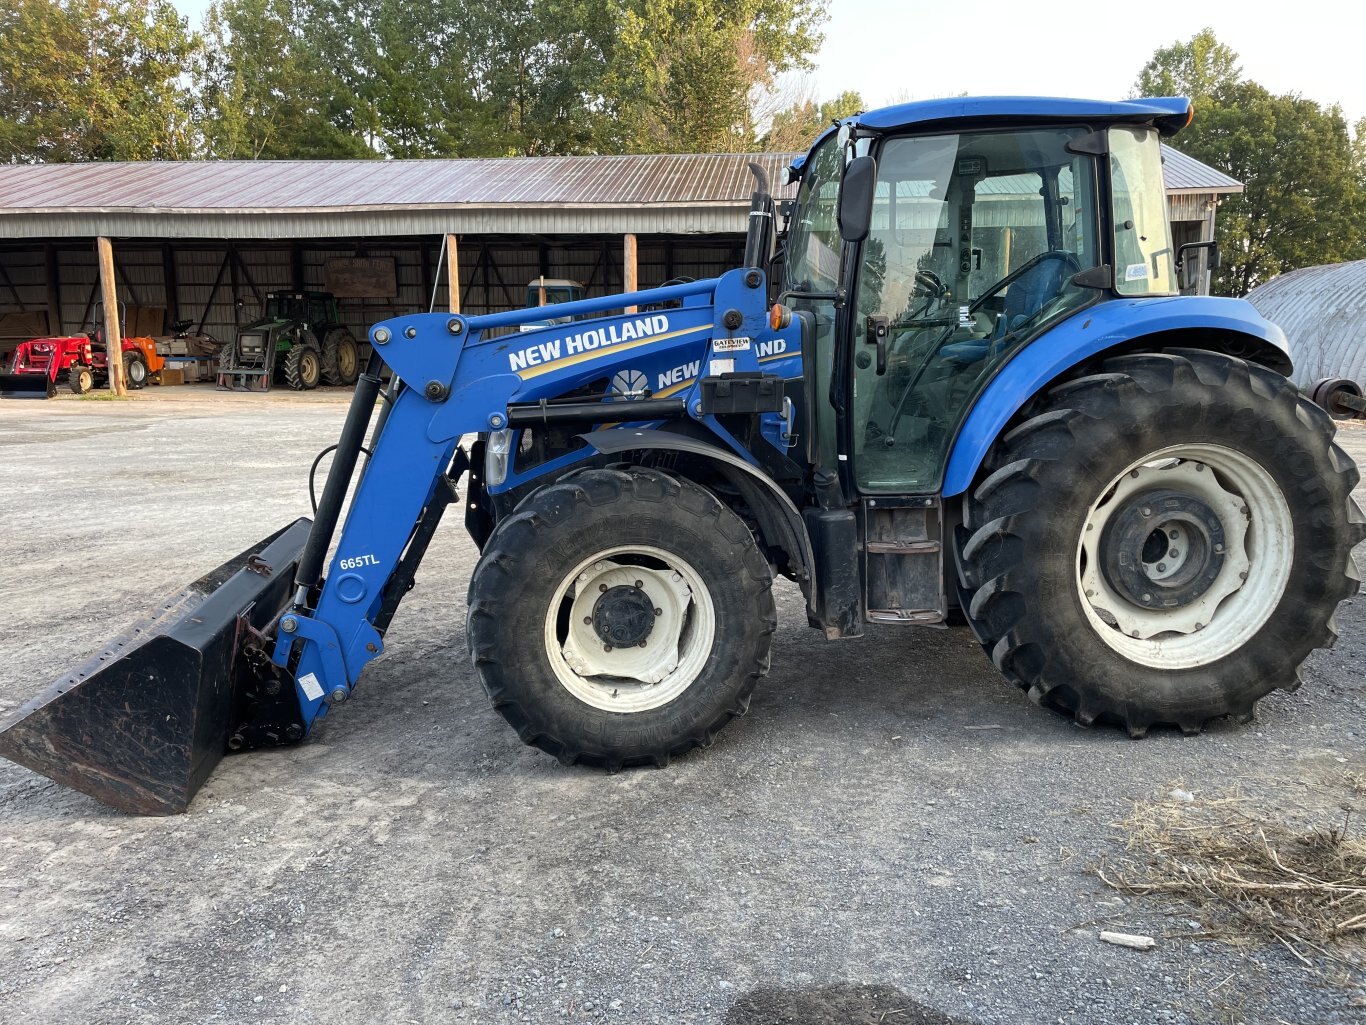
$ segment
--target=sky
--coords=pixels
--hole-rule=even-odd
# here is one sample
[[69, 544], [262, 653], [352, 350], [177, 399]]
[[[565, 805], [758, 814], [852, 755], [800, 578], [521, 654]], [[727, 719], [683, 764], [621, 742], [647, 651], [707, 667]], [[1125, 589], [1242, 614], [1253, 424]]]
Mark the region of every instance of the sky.
[[1366, 7], [1357, 0], [1294, 0], [1290, 3], [1247, 0], [1237, 3], [1052, 2], [1012, 0], [829, 0], [825, 39], [812, 80], [818, 100], [829, 99], [847, 89], [857, 90], [871, 107], [936, 96], [1009, 94], [1118, 99], [1128, 96], [1139, 71], [1157, 48], [1188, 39], [1205, 26], [1240, 55], [1244, 75], [1276, 93], [1296, 92], [1324, 104], [1339, 103], [1351, 123], [1366, 115]]
[[[1207, 25], [1240, 55], [1244, 74], [1276, 93], [1296, 92], [1324, 104], [1340, 103], [1351, 123], [1366, 115], [1366, 52], [1366, 5], [1357, 0], [1313, 0], [1192, 3], [1115, 0], [1099, 3], [1023, 0], [829, 0], [824, 44], [804, 85], [822, 101], [852, 88], [871, 106], [964, 93], [1067, 96], [1101, 99], [1126, 98], [1141, 68], [1157, 48], [1190, 37]], [[209, 0], [173, 0], [197, 28]]]

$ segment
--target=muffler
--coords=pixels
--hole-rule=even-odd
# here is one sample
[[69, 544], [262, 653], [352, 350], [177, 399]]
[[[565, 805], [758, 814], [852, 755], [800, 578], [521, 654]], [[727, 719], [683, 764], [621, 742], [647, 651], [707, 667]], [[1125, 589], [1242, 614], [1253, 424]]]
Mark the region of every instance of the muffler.
[[155, 815], [182, 813], [226, 752], [295, 743], [306, 733], [293, 678], [269, 662], [270, 638], [274, 622], [291, 600], [297, 566], [310, 529], [309, 519], [300, 519], [163, 601], [151, 617], [138, 622], [88, 662], [58, 680], [0, 727], [0, 755], [128, 813]]

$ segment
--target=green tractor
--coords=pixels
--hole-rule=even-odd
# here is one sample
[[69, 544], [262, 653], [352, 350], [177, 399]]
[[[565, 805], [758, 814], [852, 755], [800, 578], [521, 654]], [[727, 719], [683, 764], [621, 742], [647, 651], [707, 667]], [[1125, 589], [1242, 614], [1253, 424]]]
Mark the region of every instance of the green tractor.
[[337, 386], [353, 386], [359, 375], [359, 347], [350, 330], [342, 323], [336, 298], [328, 292], [268, 292], [264, 316], [239, 331], [235, 339], [223, 348], [219, 357], [218, 388], [228, 390], [267, 391], [277, 378], [294, 390], [311, 390], [322, 384]]

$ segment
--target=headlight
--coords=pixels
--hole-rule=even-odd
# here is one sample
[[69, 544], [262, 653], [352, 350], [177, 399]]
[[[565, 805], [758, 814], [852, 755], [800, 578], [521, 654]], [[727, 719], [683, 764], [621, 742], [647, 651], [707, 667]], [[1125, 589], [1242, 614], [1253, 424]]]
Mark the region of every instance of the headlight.
[[486, 487], [499, 486], [506, 480], [511, 456], [513, 431], [509, 428], [489, 433], [486, 441], [484, 483]]

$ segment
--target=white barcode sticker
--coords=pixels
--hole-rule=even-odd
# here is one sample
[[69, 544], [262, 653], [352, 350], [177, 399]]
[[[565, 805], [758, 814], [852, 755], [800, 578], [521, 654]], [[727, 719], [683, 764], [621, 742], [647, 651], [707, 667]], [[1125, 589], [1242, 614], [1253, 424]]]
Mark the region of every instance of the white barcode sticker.
[[299, 678], [299, 683], [305, 694], [309, 699], [315, 701], [322, 698], [323, 692], [320, 683], [315, 674], [310, 672]]

